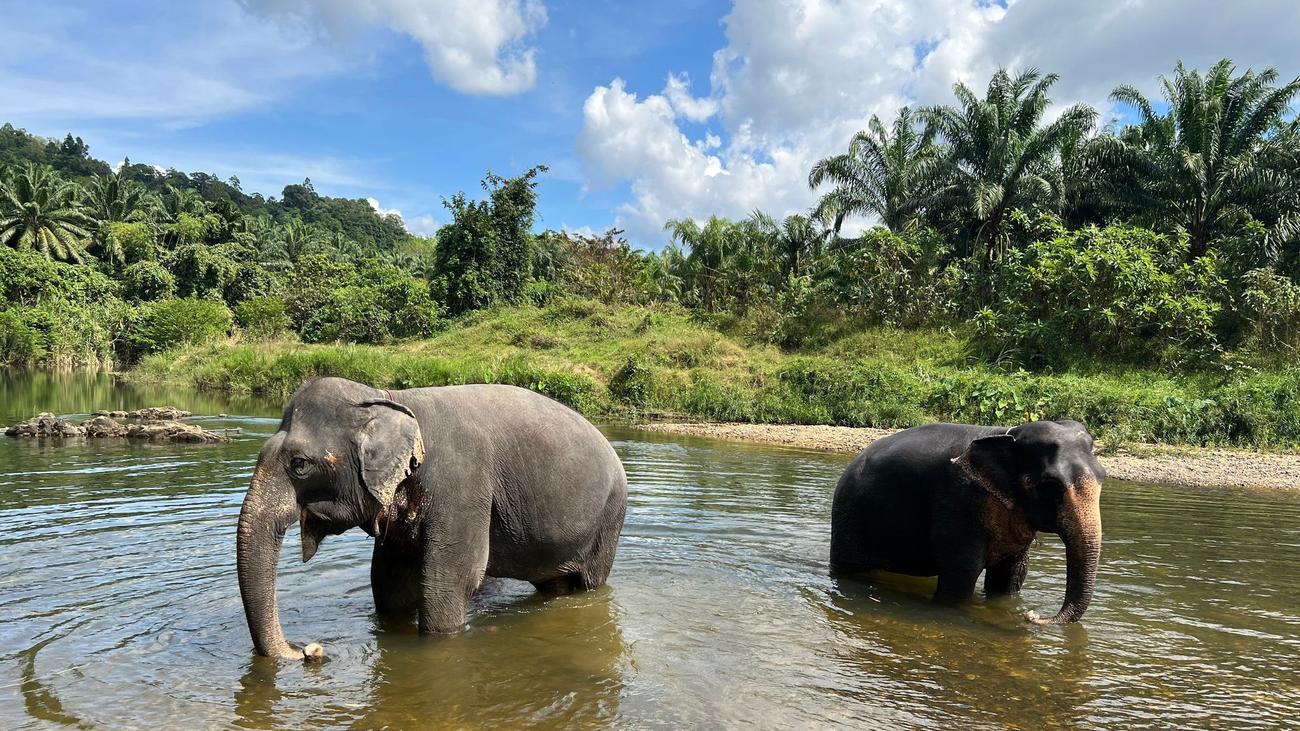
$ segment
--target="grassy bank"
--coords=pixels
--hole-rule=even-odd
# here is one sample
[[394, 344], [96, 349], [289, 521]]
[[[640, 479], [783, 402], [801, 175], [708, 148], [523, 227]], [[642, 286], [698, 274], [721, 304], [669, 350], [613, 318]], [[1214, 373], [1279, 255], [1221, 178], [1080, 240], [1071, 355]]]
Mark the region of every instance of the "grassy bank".
[[283, 396], [314, 375], [338, 375], [388, 388], [482, 382], [508, 383], [543, 392], [593, 417], [634, 418], [665, 416], [724, 421], [900, 427], [938, 420], [978, 423], [1016, 423], [1031, 418], [1079, 418], [1106, 440], [1280, 448], [1300, 446], [1300, 367], [1177, 375], [1147, 370], [1093, 367], [1070, 373], [1001, 372], [969, 356], [963, 336], [941, 331], [858, 330], [793, 354], [754, 344], [695, 321], [685, 311], [605, 306], [588, 302], [564, 302], [547, 307], [486, 310], [456, 320], [434, 338], [392, 346], [306, 345], [294, 342], [228, 343], [189, 347], [148, 357], [128, 374], [135, 381], [181, 383], [203, 388]]

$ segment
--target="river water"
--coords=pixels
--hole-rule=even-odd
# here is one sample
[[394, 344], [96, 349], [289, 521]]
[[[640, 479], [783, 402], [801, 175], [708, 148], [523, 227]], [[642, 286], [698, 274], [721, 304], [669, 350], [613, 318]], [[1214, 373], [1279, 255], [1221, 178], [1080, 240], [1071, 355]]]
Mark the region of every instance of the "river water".
[[243, 428], [243, 437], [219, 446], [47, 445], [0, 438], [0, 728], [736, 728], [1294, 728], [1300, 721], [1300, 495], [1163, 488], [1110, 482], [1103, 493], [1105, 545], [1096, 598], [1082, 625], [1033, 627], [1018, 619], [1024, 610], [1054, 611], [1064, 592], [1064, 552], [1055, 536], [1042, 536], [1033, 549], [1029, 579], [1020, 597], [945, 609], [925, 601], [934, 581], [894, 578], [871, 584], [835, 581], [826, 572], [830, 495], [849, 457], [604, 428], [627, 467], [631, 491], [627, 522], [609, 587], [586, 594], [539, 602], [526, 584], [496, 581], [484, 588], [463, 636], [421, 639], [413, 627], [377, 627], [368, 584], [369, 538], [357, 531], [328, 540], [310, 565], [300, 564], [293, 528], [281, 561], [281, 615], [290, 642], [322, 641], [330, 659], [318, 667], [253, 658], [234, 574], [234, 524], [260, 444], [276, 427], [280, 403], [118, 385], [102, 375], [0, 375], [0, 423], [11, 423], [45, 409], [65, 414], [169, 404], [210, 415], [205, 424]]

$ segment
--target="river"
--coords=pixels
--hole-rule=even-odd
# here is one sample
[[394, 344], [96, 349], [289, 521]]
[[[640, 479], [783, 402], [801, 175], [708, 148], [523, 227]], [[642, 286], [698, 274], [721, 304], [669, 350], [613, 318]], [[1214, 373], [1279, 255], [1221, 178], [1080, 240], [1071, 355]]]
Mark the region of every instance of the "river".
[[464, 635], [422, 639], [412, 627], [377, 627], [368, 582], [370, 539], [358, 530], [328, 540], [308, 566], [299, 562], [295, 527], [286, 542], [279, 583], [282, 618], [290, 642], [320, 641], [330, 657], [323, 665], [282, 664], [253, 657], [234, 573], [234, 524], [260, 444], [276, 427], [281, 403], [176, 390], [134, 388], [88, 374], [0, 374], [0, 423], [10, 424], [44, 409], [66, 414], [157, 405], [191, 409], [209, 426], [240, 426], [244, 435], [226, 445], [39, 444], [0, 437], [0, 728], [734, 728], [846, 727], [933, 728], [1278, 728], [1300, 720], [1300, 494], [1176, 489], [1108, 482], [1102, 500], [1105, 540], [1096, 596], [1081, 625], [1034, 627], [1019, 619], [1024, 610], [1054, 611], [1064, 592], [1064, 552], [1055, 536], [1039, 536], [1021, 596], [949, 609], [927, 603], [933, 580], [893, 578], [871, 584], [833, 580], [827, 573], [829, 504], [834, 482], [849, 457], [648, 433], [621, 426], [603, 427], [628, 469], [629, 515], [608, 588], [542, 603], [526, 584], [493, 580], [481, 592]]

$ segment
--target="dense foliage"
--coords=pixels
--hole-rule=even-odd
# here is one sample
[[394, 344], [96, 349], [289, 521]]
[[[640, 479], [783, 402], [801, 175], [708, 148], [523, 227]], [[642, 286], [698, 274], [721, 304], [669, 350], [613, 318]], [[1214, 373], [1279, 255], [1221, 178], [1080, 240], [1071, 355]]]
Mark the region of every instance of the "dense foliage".
[[[1216, 394], [1258, 407], [1264, 396], [1234, 392], [1237, 377], [1286, 369], [1300, 343], [1300, 124], [1292, 110], [1300, 79], [1283, 83], [1274, 69], [1238, 73], [1227, 60], [1203, 73], [1178, 65], [1156, 104], [1128, 85], [1112, 93], [1133, 121], [1097, 130], [1095, 110], [1080, 105], [1049, 114], [1055, 74], [997, 72], [982, 92], [958, 83], [953, 104], [901, 110], [889, 123], [873, 117], [846, 149], [813, 165], [808, 183], [821, 196], [812, 211], [777, 218], [757, 210], [744, 220], [681, 218], [665, 223], [666, 248], [648, 253], [633, 247], [616, 228], [597, 235], [534, 230], [539, 165], [512, 179], [488, 173], [480, 201], [461, 193], [444, 202], [452, 219], [431, 238], [409, 236], [397, 217], [379, 215], [368, 202], [319, 196], [309, 181], [285, 187], [279, 199], [244, 194], [238, 180], [125, 163], [115, 171], [92, 158], [81, 139], [43, 140], [6, 125], [0, 131], [0, 339], [0, 361], [11, 363], [127, 362], [171, 347], [225, 338], [373, 344], [437, 336], [449, 315], [465, 327], [482, 309], [536, 305], [554, 316], [595, 317], [599, 305], [688, 314], [693, 322], [760, 348], [776, 346], [795, 358], [757, 375], [759, 390], [803, 395], [782, 401], [786, 419], [885, 424], [910, 423], [929, 413], [977, 421], [1037, 415], [1063, 394], [1019, 385], [1029, 368], [1055, 389], [1080, 388], [1068, 374], [1151, 367], [1213, 382]], [[774, 418], [760, 402], [742, 408], [736, 394], [697, 373], [690, 383], [662, 379], [663, 354], [619, 353], [600, 387], [625, 407], [650, 408], [692, 393], [686, 411], [719, 417]], [[798, 359], [874, 329], [943, 334], [964, 343], [963, 359], [978, 366], [992, 385], [964, 373], [949, 380], [857, 364], [869, 354], [845, 351], [832, 363]], [[584, 398], [595, 392], [579, 378], [518, 372]], [[549, 331], [520, 332], [510, 346], [545, 350], [561, 346]], [[1167, 403], [1227, 414], [1229, 404], [1182, 393]], [[1238, 441], [1246, 427], [1223, 420], [1210, 430]], [[848, 224], [865, 216], [880, 224], [852, 236]], [[1280, 381], [1275, 395], [1293, 392], [1293, 373]]]

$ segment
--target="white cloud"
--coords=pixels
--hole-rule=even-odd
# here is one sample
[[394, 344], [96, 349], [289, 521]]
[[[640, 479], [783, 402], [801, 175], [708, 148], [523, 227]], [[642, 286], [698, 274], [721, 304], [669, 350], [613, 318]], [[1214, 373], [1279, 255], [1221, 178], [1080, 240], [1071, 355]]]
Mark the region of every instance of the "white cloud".
[[337, 37], [351, 36], [359, 26], [383, 26], [410, 36], [423, 46], [428, 64], [435, 77], [457, 91], [472, 94], [507, 95], [531, 89], [536, 83], [535, 51], [525, 40], [547, 23], [546, 11], [540, 0], [365, 0], [239, 0], [252, 12], [314, 25]]
[[403, 218], [401, 210], [396, 208], [383, 208], [375, 197], [367, 197], [366, 200], [373, 210], [381, 216], [385, 216], [394, 215], [401, 219]]
[[406, 228], [410, 233], [420, 236], [431, 236], [435, 234], [440, 225], [434, 216], [428, 213], [414, 216], [408, 220], [404, 220]]
[[684, 74], [679, 76], [670, 73], [667, 82], [664, 93], [674, 110], [681, 116], [691, 121], [698, 122], [704, 122], [718, 112], [718, 105], [715, 100], [707, 98], [694, 98], [690, 92], [690, 81], [688, 76]]
[[[147, 20], [122, 11], [52, 2], [0, 10], [5, 19], [0, 27], [0, 109], [6, 118], [35, 126], [85, 125], [88, 120], [144, 120], [172, 127], [195, 125], [219, 116], [267, 104], [281, 95], [283, 89], [341, 70], [340, 53], [325, 53], [312, 39], [265, 22], [253, 22], [233, 4], [171, 4], [152, 9]], [[117, 13], [115, 32], [104, 32], [105, 12]]]
[[[1300, 22], [1300, 4], [1275, 2], [1220, 3], [1215, 0], [1100, 0], [1083, 4], [1069, 0], [1013, 0], [1008, 7], [968, 0], [738, 0], [724, 20], [727, 44], [714, 54], [708, 96], [692, 98], [686, 78], [671, 75], [664, 91], [639, 98], [620, 78], [594, 89], [583, 107], [584, 122], [576, 144], [591, 185], [629, 184], [630, 197], [616, 212], [614, 220], [644, 246], [665, 241], [661, 226], [668, 217], [746, 216], [755, 206], [779, 215], [806, 209], [815, 199], [805, 180], [813, 161], [839, 151], [873, 113], [890, 118], [899, 105], [950, 102], [952, 82], [960, 79], [979, 89], [998, 66], [1037, 67], [1063, 76], [1053, 92], [1058, 107], [1080, 100], [1106, 111], [1108, 93], [1118, 83], [1132, 83], [1154, 94], [1159, 73], [1170, 74], [1177, 59], [1202, 69], [1227, 54], [1244, 67], [1278, 66], [1284, 75], [1300, 72], [1300, 48], [1292, 37]], [[702, 130], [693, 138], [683, 123], [716, 120], [723, 130]]]

